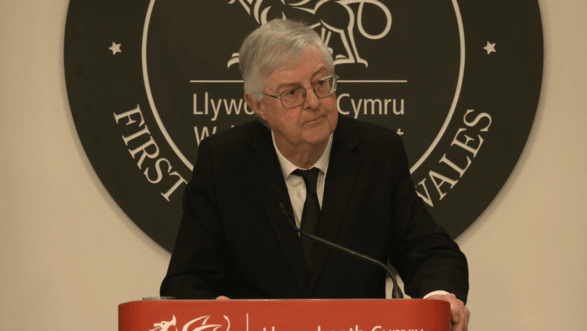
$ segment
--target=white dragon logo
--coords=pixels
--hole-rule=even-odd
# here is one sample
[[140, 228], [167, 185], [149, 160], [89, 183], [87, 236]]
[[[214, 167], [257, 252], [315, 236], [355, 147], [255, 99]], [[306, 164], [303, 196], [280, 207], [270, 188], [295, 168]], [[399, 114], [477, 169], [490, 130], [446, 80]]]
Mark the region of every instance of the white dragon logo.
[[[292, 9], [303, 11], [312, 15], [312, 19], [317, 22], [311, 25], [312, 29], [321, 27], [320, 35], [327, 47], [333, 33], [338, 34], [347, 54], [335, 54], [333, 49], [329, 47], [330, 52], [334, 55], [334, 64], [361, 63], [368, 67], [368, 62], [359, 55], [353, 32], [356, 25], [362, 36], [372, 40], [380, 39], [387, 35], [390, 30], [392, 22], [392, 16], [390, 10], [378, 0], [303, 0], [293, 3], [288, 0], [238, 0], [248, 14], [253, 16], [259, 25], [268, 23], [268, 16], [275, 17], [275, 10], [283, 19], [287, 18], [283, 10]], [[366, 32], [363, 26], [363, 9], [366, 4], [374, 5], [382, 11], [386, 18], [385, 28], [379, 34], [373, 35]], [[332, 16], [326, 13], [336, 11], [341, 15], [348, 14], [343, 24], [331, 20]], [[239, 62], [238, 53], [233, 53], [227, 64], [227, 68]], [[356, 14], [351, 5], [359, 4]], [[229, 4], [234, 4], [237, 0], [230, 0]], [[341, 17], [337, 17], [340, 22]]]
[[[206, 324], [208, 320], [211, 316], [207, 315], [194, 319], [183, 326], [182, 331], [204, 331], [202, 330], [214, 329], [210, 331], [215, 331], [223, 325], [221, 324]], [[148, 331], [171, 331], [170, 328], [173, 327], [176, 331], [177, 329], [176, 325], [177, 321], [174, 315], [171, 321], [163, 321], [159, 323], [154, 323], [154, 329]], [[200, 325], [191, 330], [189, 330], [190, 326], [195, 323], [200, 321], [203, 320]], [[223, 315], [224, 318], [227, 322], [227, 327], [226, 331], [229, 331], [230, 327], [230, 322], [227, 316]]]

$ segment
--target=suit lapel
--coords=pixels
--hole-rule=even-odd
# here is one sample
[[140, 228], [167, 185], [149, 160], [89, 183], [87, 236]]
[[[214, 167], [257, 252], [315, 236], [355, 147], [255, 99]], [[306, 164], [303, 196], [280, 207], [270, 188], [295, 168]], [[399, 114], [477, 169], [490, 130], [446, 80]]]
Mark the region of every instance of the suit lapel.
[[265, 186], [271, 181], [277, 184], [284, 197], [284, 201], [288, 215], [293, 220], [294, 218], [291, 203], [278, 159], [272, 141], [270, 131], [257, 121], [251, 128], [248, 143], [253, 149], [247, 159], [250, 174], [253, 179], [255, 186], [280, 245], [283, 254], [300, 289], [301, 293], [306, 294], [309, 281], [309, 274], [306, 267], [305, 260], [297, 232], [293, 229], [287, 220], [278, 204], [269, 196], [265, 190]]
[[[349, 205], [354, 186], [360, 171], [362, 160], [350, 152], [358, 145], [356, 138], [349, 125], [343, 117], [339, 116], [339, 122], [334, 133], [334, 139], [326, 179], [320, 221], [318, 232], [318, 236], [335, 243], [337, 234], [341, 226], [347, 206]], [[312, 290], [320, 274], [326, 259], [332, 249], [325, 245], [321, 244], [317, 244], [315, 249], [316, 267], [312, 272], [308, 291], [308, 295]]]

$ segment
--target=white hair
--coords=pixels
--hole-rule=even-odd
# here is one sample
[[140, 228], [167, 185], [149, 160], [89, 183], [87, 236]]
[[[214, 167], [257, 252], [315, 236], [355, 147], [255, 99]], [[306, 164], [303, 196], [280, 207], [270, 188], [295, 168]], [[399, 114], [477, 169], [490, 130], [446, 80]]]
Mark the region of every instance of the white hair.
[[269, 76], [279, 69], [295, 67], [299, 64], [302, 52], [310, 47], [316, 47], [323, 55], [328, 69], [334, 73], [334, 63], [331, 55], [327, 47], [316, 32], [306, 24], [298, 21], [281, 19], [274, 19], [259, 27], [246, 37], [239, 51], [240, 70], [244, 81], [244, 91], [256, 100], [261, 101], [264, 97], [263, 92]]

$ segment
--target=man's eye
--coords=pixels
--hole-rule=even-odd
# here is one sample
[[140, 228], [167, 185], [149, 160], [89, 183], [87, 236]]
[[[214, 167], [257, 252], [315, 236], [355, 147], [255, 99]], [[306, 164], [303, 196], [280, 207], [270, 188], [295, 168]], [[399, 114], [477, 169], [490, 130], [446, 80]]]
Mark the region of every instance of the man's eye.
[[319, 82], [318, 80], [317, 86], [321, 86], [325, 84], [327, 82], [324, 80], [320, 80]]
[[292, 96], [296, 94], [297, 89], [292, 89], [288, 91], [285, 94], [288, 96]]

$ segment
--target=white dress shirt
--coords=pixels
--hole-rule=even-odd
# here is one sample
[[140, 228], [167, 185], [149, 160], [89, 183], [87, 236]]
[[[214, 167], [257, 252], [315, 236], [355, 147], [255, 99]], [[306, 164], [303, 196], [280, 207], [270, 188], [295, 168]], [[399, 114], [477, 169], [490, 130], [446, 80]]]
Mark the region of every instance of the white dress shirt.
[[[306, 186], [302, 177], [291, 173], [297, 169], [308, 170], [296, 166], [284, 157], [280, 152], [275, 143], [274, 135], [272, 130], [272, 139], [285, 181], [290, 199], [296, 224], [301, 229], [301, 218], [306, 197]], [[320, 171], [318, 175], [317, 183], [316, 187], [319, 204], [321, 209], [323, 199], [325, 179], [329, 163], [331, 147], [332, 148], [333, 134], [331, 134], [325, 149], [321, 156], [311, 168], [318, 168]]]

